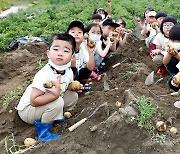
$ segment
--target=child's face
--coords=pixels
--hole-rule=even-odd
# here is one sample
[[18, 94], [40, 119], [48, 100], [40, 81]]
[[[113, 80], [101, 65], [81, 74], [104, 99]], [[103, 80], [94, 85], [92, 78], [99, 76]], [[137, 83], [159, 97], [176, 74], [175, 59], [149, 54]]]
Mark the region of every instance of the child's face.
[[103, 20], [99, 19], [94, 19], [93, 18], [92, 23], [97, 23], [98, 24]]
[[164, 18], [165, 17], [160, 17], [156, 19], [159, 27], [160, 27], [161, 24]]
[[94, 26], [90, 29], [89, 34], [101, 35], [101, 31], [99, 26]]
[[50, 60], [56, 65], [61, 66], [66, 64], [70, 62], [72, 57], [72, 44], [71, 46], [70, 42], [61, 40], [54, 40], [50, 48], [47, 52], [47, 55]]
[[150, 16], [149, 18], [148, 16], [148, 20], [150, 24], [156, 21], [156, 18], [154, 16]]
[[74, 37], [77, 44], [78, 43], [82, 43], [83, 39], [84, 39], [83, 34], [82, 28], [81, 30], [79, 27], [74, 27], [70, 29], [68, 33]]
[[103, 35], [104, 37], [108, 37], [110, 32], [114, 31], [115, 29], [116, 28], [109, 25], [104, 26], [102, 27]]
[[125, 28], [123, 22], [122, 24], [122, 20], [118, 20], [116, 23], [120, 25], [119, 27], [121, 28]]
[[163, 31], [165, 36], [168, 37], [169, 37], [169, 33], [171, 29], [174, 25], [174, 23], [170, 22], [166, 22], [164, 23], [163, 24]]
[[150, 10], [146, 10], [144, 14], [145, 16], [146, 19], [148, 16], [148, 12], [149, 14]]

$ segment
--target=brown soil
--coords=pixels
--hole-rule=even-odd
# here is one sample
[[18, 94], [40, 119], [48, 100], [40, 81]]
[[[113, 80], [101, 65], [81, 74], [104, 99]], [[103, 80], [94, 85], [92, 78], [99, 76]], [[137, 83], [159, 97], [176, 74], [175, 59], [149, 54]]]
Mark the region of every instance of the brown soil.
[[[163, 80], [150, 86], [146, 86], [144, 82], [147, 76], [151, 71], [156, 69], [149, 56], [143, 41], [131, 38], [128, 41], [127, 45], [106, 61], [106, 73], [108, 77], [108, 83], [111, 90], [104, 92], [104, 80], [98, 81], [92, 80], [92, 88], [90, 92], [83, 93], [79, 94], [79, 100], [76, 108], [72, 111], [73, 117], [59, 124], [56, 124], [52, 131], [55, 133], [62, 134], [62, 138], [58, 140], [46, 143], [45, 144], [39, 143], [34, 147], [27, 149], [26, 153], [42, 153], [81, 154], [135, 154], [140, 153], [157, 154], [176, 154], [180, 153], [180, 133], [180, 110], [174, 107], [173, 103], [179, 99], [179, 96], [174, 97], [170, 96], [157, 98], [155, 95], [167, 94], [172, 92], [167, 85], [168, 74], [163, 76]], [[1, 119], [0, 126], [0, 153], [5, 153], [5, 143], [8, 143], [8, 149], [14, 151], [18, 151], [13, 148], [21, 146], [21, 150], [26, 148], [22, 146], [25, 138], [29, 137], [36, 138], [36, 135], [34, 126], [24, 123], [19, 117], [15, 108], [17, 106], [20, 96], [12, 101], [6, 110], [2, 110], [2, 96], [20, 87], [25, 89], [27, 85], [27, 81], [32, 81], [32, 79], [37, 70], [39, 60], [46, 62], [47, 60], [45, 50], [46, 52], [47, 46], [42, 43], [33, 43], [22, 48], [6, 53], [0, 52], [0, 99], [1, 97], [0, 104], [0, 115]], [[135, 120], [128, 121], [122, 114], [115, 105], [116, 100], [123, 103], [122, 108], [124, 108], [129, 102], [125, 93], [129, 88], [131, 92], [135, 97], [145, 96], [153, 98], [152, 104], [159, 106], [158, 112], [152, 120], [154, 126], [159, 119], [165, 121], [167, 125], [167, 129], [166, 132], [159, 132], [155, 131], [156, 139], [158, 139], [157, 135], [166, 135], [165, 143], [160, 143], [154, 142], [155, 136], [152, 137], [147, 130], [139, 128]], [[75, 123], [91, 114], [99, 105], [104, 103], [107, 102], [106, 108], [102, 107], [89, 119], [82, 125], [72, 132], [68, 132], [68, 128]], [[178, 133], [175, 135], [171, 135], [169, 131], [172, 125], [178, 128]], [[136, 66], [136, 69], [131, 71], [131, 73], [125, 73], [122, 77], [122, 73], [130, 70], [130, 66]], [[112, 68], [113, 65], [118, 63], [123, 62], [119, 66]], [[157, 81], [160, 77], [155, 74], [155, 81]], [[13, 146], [12, 137], [15, 142], [18, 146]], [[154, 94], [150, 93], [149, 90], [153, 92]]]

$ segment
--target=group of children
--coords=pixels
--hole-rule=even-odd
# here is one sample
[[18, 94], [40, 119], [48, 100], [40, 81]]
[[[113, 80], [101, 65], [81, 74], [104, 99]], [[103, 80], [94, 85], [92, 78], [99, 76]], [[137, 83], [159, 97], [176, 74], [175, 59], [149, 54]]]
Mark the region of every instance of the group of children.
[[[66, 32], [52, 35], [49, 51], [47, 50], [48, 63], [39, 71], [38, 71], [33, 80], [32, 84], [29, 85], [21, 98], [17, 107], [18, 113], [22, 120], [30, 124], [34, 124], [37, 135], [38, 141], [46, 142], [60, 138], [61, 135], [51, 133], [50, 131], [54, 123], [58, 123], [64, 121], [63, 110], [69, 111], [73, 109], [78, 100], [78, 92], [83, 91], [83, 85], [85, 85], [90, 77], [94, 78], [99, 80], [101, 78], [100, 69], [105, 60], [111, 53], [116, 51], [119, 47], [124, 46], [125, 42], [132, 32], [125, 29], [127, 23], [121, 18], [114, 20], [110, 18], [111, 8], [111, 2], [107, 1], [108, 9], [107, 13], [103, 8], [96, 9], [92, 17], [92, 23], [85, 28], [84, 25], [81, 21], [77, 20], [72, 21], [67, 28]], [[180, 48], [180, 26], [173, 26], [176, 24], [176, 20], [172, 17], [166, 16], [165, 13], [159, 13], [159, 15], [154, 11], [149, 8], [145, 15], [144, 26], [138, 21], [139, 25], [142, 29], [142, 34], [145, 36], [147, 44], [151, 51], [152, 59], [158, 63], [166, 65], [168, 70], [171, 74], [172, 78], [169, 82], [170, 86], [174, 88], [175, 91], [179, 90], [180, 86], [173, 82], [173, 78], [179, 71], [178, 69], [174, 69], [180, 58], [180, 56], [177, 52], [174, 56], [169, 52], [165, 52], [166, 42], [170, 41], [168, 48], [172, 50], [171, 46], [179, 50]], [[74, 80], [80, 81], [81, 85], [79, 88], [71, 88]], [[152, 26], [155, 21], [158, 21], [157, 25]], [[46, 83], [51, 84], [51, 87], [45, 86]]]
[[152, 8], [148, 7], [147, 7], [144, 13], [144, 20], [143, 25], [141, 20], [137, 20], [138, 25], [142, 31], [141, 32], [145, 39], [145, 42], [149, 50], [150, 55], [153, 61], [157, 67], [157, 74], [161, 76], [168, 72], [170, 75], [168, 82], [169, 87], [175, 91], [180, 91], [180, 82], [175, 81], [175, 79], [179, 79], [180, 81], [180, 73], [179, 75], [180, 68], [179, 64], [180, 56], [179, 49], [180, 51], [180, 25], [177, 24], [177, 20], [174, 17], [170, 16], [163, 12], [160, 12], [156, 13]]
[[[107, 1], [108, 7], [108, 13], [102, 8], [96, 9], [92, 17], [92, 23], [85, 28], [84, 25], [81, 21], [77, 20], [72, 21], [67, 28], [66, 32], [52, 35], [50, 45], [47, 51], [48, 62], [35, 76], [32, 83], [28, 86], [20, 100], [20, 101], [17, 107], [18, 113], [20, 117], [24, 122], [35, 125], [35, 129], [37, 133], [37, 137], [39, 141], [46, 142], [60, 138], [61, 135], [51, 133], [50, 131], [54, 123], [60, 123], [66, 119], [63, 115], [64, 110], [69, 111], [73, 109], [78, 100], [78, 92], [82, 92], [84, 84], [85, 85], [90, 77], [100, 80], [101, 76], [99, 69], [104, 62], [104, 59], [108, 57], [111, 53], [116, 51], [119, 46], [123, 46], [127, 38], [131, 33], [126, 34], [125, 30], [126, 22], [122, 19], [114, 20], [110, 18], [111, 8], [111, 3]], [[72, 88], [75, 80], [77, 80], [79, 84], [78, 88]]]

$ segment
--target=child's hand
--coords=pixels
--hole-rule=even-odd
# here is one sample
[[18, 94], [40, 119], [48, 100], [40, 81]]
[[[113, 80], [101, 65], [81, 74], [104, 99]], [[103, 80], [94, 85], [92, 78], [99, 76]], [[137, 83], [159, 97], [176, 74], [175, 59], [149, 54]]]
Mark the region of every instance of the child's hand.
[[132, 34], [132, 30], [128, 29], [126, 30], [126, 34], [128, 37]]
[[61, 89], [60, 91], [60, 81], [61, 77], [59, 75], [56, 80], [57, 81], [52, 81], [53, 85], [55, 88], [54, 88], [47, 89], [49, 88], [45, 89], [50, 93], [57, 98], [59, 97]]
[[175, 48], [168, 45], [167, 46], [167, 52], [173, 56], [177, 55], [178, 54], [178, 50]]
[[136, 20], [139, 24], [141, 22], [141, 18], [137, 17]]
[[161, 50], [159, 49], [154, 49], [156, 50], [152, 50], [152, 56], [153, 56], [157, 55], [161, 53]]
[[154, 22], [151, 24], [152, 28], [156, 30], [158, 27], [158, 23], [156, 22]]
[[76, 57], [74, 53], [72, 56], [71, 63], [71, 67], [76, 67]]
[[89, 53], [93, 53], [96, 46], [96, 44], [93, 46], [88, 45], [88, 42], [87, 44], [86, 42], [85, 47], [88, 51]]

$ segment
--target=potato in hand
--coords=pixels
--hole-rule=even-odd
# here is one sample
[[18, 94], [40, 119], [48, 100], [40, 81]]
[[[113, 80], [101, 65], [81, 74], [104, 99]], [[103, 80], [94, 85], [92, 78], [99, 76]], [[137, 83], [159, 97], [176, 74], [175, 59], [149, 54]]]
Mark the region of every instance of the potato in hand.
[[176, 74], [173, 78], [173, 82], [176, 84], [180, 84], [180, 72]]
[[81, 90], [82, 87], [79, 81], [72, 81], [69, 85], [69, 89], [73, 91], [76, 91]]
[[92, 40], [88, 39], [87, 41], [87, 45], [91, 48], [94, 48], [96, 44], [96, 42]]

